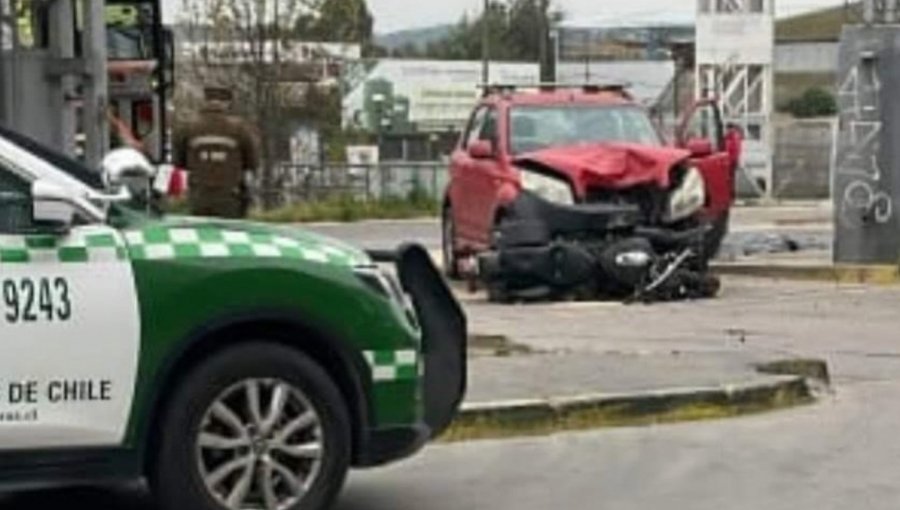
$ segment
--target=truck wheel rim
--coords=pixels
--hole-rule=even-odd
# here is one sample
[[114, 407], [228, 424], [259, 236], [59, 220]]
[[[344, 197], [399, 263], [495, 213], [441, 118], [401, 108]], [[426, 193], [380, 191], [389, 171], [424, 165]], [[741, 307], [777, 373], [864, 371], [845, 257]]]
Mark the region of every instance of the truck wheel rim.
[[325, 448], [320, 417], [306, 395], [291, 383], [274, 379], [247, 379], [231, 386], [219, 395], [206, 411], [195, 440], [196, 452], [201, 478], [209, 494], [224, 507], [233, 510], [283, 510], [292, 507], [301, 501], [319, 475]]

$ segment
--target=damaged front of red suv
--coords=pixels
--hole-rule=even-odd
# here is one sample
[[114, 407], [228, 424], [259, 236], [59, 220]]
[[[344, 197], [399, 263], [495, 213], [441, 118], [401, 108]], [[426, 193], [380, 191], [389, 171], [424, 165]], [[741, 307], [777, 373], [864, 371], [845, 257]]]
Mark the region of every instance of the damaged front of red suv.
[[708, 275], [707, 266], [725, 235], [733, 199], [734, 159], [727, 152], [721, 114], [714, 99], [701, 99], [685, 111], [669, 146], [645, 108], [621, 84], [580, 86], [543, 84], [532, 86], [489, 86], [474, 110], [450, 161], [451, 176], [442, 213], [442, 241], [445, 267], [449, 277], [467, 276], [485, 283], [494, 301], [606, 296], [648, 300], [662, 300], [712, 296], [719, 283]]
[[513, 202], [504, 206], [502, 218], [495, 227], [492, 250], [479, 255], [479, 273], [494, 300], [600, 295], [630, 299], [657, 300], [709, 297], [718, 291], [718, 282], [708, 274], [704, 240], [709, 228], [702, 213], [708, 202], [707, 188], [702, 172], [693, 165], [689, 151], [669, 147], [635, 143], [602, 142], [548, 147], [519, 155], [511, 161], [519, 175], [520, 192]]

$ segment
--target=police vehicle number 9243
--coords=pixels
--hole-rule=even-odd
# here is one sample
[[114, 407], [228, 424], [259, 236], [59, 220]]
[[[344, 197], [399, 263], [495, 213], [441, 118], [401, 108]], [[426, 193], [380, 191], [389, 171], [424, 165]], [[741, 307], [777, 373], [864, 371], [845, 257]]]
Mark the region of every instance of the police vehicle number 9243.
[[[349, 468], [381, 465], [411, 455], [449, 426], [465, 391], [466, 319], [423, 248], [410, 245], [377, 256], [305, 231], [241, 222], [166, 216], [150, 212], [126, 177], [149, 180], [153, 169], [135, 154], [95, 172], [16, 133], [0, 129], [0, 457], [0, 490], [114, 483], [146, 479], [160, 506], [167, 510], [326, 509], [340, 491]], [[395, 264], [392, 272], [375, 265], [375, 261]]]

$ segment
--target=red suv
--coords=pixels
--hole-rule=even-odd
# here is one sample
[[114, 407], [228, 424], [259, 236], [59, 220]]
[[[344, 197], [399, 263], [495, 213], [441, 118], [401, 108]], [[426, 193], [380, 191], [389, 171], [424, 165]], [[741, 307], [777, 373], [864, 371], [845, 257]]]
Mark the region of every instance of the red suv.
[[510, 86], [492, 86], [477, 106], [451, 160], [451, 179], [443, 208], [443, 236], [444, 264], [450, 276], [476, 275], [486, 283], [493, 300], [557, 297], [577, 293], [628, 295], [650, 299], [670, 299], [708, 295], [718, 288], [706, 274], [707, 261], [715, 254], [727, 230], [729, 211], [733, 201], [735, 159], [726, 148], [726, 138], [716, 103], [711, 100], [696, 103], [678, 129], [675, 144], [669, 145], [657, 129], [646, 109], [637, 104], [623, 86], [545, 87], [527, 93]]

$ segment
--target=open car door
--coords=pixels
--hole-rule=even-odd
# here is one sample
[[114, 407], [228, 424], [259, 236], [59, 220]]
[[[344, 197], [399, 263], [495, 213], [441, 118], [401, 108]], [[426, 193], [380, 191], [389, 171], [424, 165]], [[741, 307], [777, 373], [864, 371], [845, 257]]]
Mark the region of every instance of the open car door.
[[678, 146], [691, 152], [691, 163], [699, 169], [706, 181], [708, 200], [706, 212], [709, 219], [715, 220], [727, 214], [734, 200], [735, 190], [734, 162], [726, 147], [726, 135], [717, 101], [713, 99], [703, 99], [695, 102], [682, 119], [676, 132], [676, 142]]

